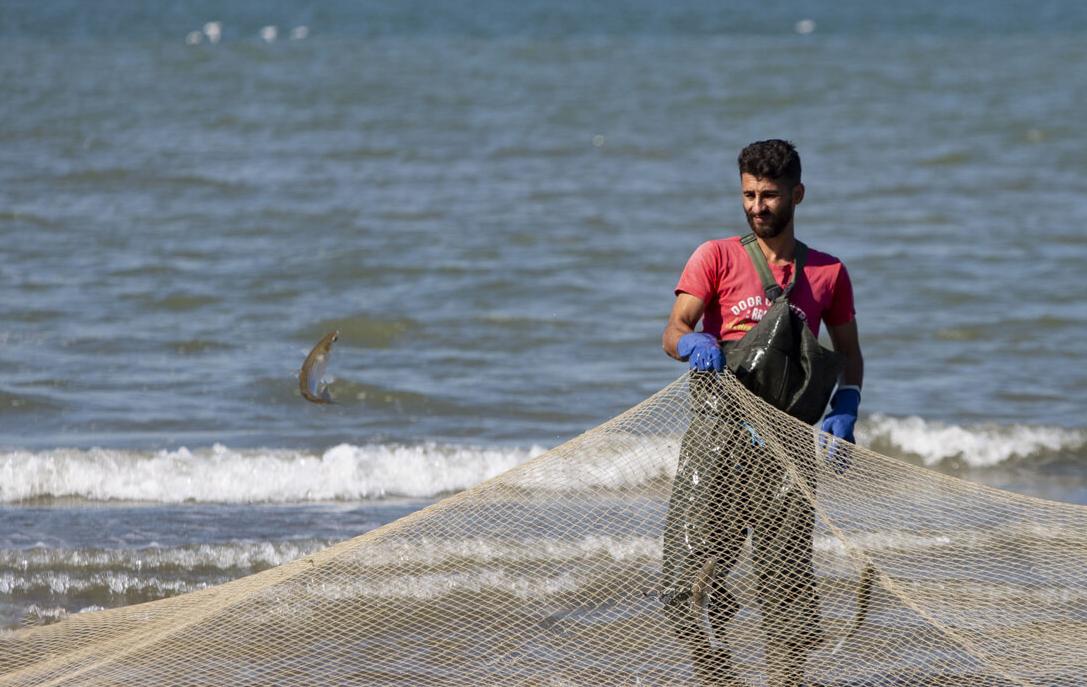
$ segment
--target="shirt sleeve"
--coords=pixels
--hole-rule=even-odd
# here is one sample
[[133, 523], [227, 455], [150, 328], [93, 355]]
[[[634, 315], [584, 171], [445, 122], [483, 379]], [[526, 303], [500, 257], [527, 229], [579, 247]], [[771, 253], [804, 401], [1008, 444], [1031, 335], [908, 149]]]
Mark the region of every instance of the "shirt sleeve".
[[855, 317], [855, 309], [853, 289], [850, 278], [844, 264], [841, 264], [833, 288], [833, 293], [830, 306], [824, 314], [823, 320], [828, 327], [846, 324], [852, 321]]
[[686, 265], [675, 288], [675, 294], [687, 293], [700, 299], [708, 304], [715, 292], [716, 277], [719, 271], [720, 263], [720, 258], [711, 241], [699, 246], [691, 256]]

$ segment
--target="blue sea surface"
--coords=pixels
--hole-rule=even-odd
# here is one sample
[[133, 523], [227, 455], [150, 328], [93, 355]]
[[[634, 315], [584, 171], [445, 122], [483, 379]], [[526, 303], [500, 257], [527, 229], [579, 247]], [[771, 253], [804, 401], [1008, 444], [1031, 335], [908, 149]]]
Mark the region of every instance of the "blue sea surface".
[[[881, 451], [1022, 492], [1083, 503], [1087, 452], [1087, 307], [1081, 288], [1087, 259], [1086, 4], [1067, 0], [988, 2], [564, 2], [98, 2], [8, 0], [0, 9], [0, 466], [4, 474], [0, 605], [11, 622], [27, 609], [122, 604], [121, 583], [68, 589], [48, 556], [24, 568], [25, 551], [105, 549], [119, 571], [152, 539], [128, 537], [140, 521], [212, 523], [162, 545], [176, 550], [235, 541], [220, 566], [250, 545], [332, 541], [399, 517], [402, 497], [424, 504], [588, 430], [653, 393], [685, 371], [660, 351], [660, 336], [684, 261], [703, 240], [745, 232], [734, 156], [752, 140], [781, 136], [797, 143], [808, 195], [797, 211], [798, 236], [846, 261], [854, 283], [866, 371], [860, 438]], [[311, 345], [333, 328], [342, 332], [329, 367], [334, 406], [309, 405], [297, 393], [297, 371]], [[315, 532], [307, 516], [256, 532], [223, 512], [249, 503], [305, 514], [317, 509], [333, 522]], [[160, 589], [133, 578], [140, 599], [175, 593], [205, 580], [206, 559]], [[314, 465], [356, 465], [358, 479], [306, 483]], [[102, 523], [103, 534], [63, 525], [83, 517]], [[360, 521], [359, 508], [382, 513]]]

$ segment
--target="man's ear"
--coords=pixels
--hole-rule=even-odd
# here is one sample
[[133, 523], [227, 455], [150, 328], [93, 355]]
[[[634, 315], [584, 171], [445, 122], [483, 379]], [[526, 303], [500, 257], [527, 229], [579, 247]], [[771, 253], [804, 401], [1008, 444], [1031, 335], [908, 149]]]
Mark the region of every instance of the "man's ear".
[[805, 193], [805, 188], [803, 183], [797, 183], [794, 187], [792, 192], [793, 196], [793, 201], [794, 205], [799, 203], [803, 200]]

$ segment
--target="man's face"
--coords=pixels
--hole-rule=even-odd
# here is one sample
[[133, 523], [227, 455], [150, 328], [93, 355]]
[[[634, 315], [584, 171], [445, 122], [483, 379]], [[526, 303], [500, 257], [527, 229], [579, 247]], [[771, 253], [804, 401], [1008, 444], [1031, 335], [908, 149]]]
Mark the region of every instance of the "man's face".
[[750, 228], [759, 238], [768, 239], [778, 236], [789, 226], [793, 219], [795, 205], [802, 201], [804, 190], [802, 183], [791, 186], [785, 181], [762, 178], [744, 172], [741, 176], [741, 185], [744, 211]]

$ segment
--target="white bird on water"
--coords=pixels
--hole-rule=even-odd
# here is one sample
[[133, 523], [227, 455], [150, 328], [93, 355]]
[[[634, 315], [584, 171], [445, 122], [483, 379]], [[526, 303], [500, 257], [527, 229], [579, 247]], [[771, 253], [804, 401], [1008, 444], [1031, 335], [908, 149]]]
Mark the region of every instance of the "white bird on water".
[[222, 34], [222, 24], [218, 21], [211, 21], [204, 24], [203, 31], [210, 43], [215, 44], [220, 41]]

